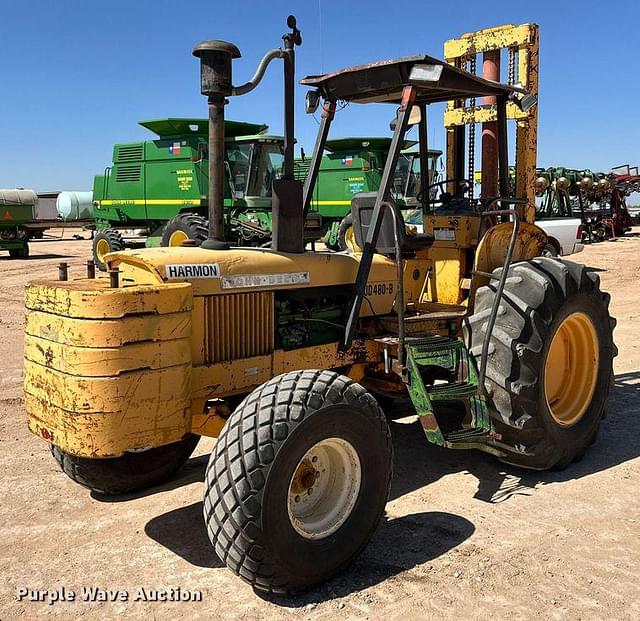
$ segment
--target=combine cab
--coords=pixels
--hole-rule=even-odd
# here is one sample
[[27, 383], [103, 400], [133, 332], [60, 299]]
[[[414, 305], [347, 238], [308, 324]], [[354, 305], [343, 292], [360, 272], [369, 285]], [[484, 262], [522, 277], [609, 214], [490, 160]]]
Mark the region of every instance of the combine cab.
[[[376, 191], [379, 187], [383, 169], [391, 142], [389, 137], [352, 137], [327, 140], [325, 148], [326, 153], [322, 159], [309, 213], [317, 213], [321, 218], [323, 228], [326, 232], [324, 240], [330, 250], [345, 250], [353, 244], [352, 223], [350, 208], [352, 199], [358, 193]], [[418, 152], [411, 149], [417, 142], [405, 139], [404, 149], [398, 160], [391, 192], [399, 205], [415, 208], [417, 194], [420, 188]], [[306, 181], [310, 162], [307, 158], [295, 160], [295, 177], [301, 181]], [[442, 153], [433, 149], [429, 154], [430, 183], [435, 182], [437, 164]]]

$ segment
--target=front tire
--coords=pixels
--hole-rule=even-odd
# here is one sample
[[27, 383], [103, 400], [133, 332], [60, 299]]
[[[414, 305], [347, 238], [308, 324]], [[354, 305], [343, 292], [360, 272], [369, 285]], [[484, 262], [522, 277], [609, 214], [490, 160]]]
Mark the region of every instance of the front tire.
[[[562, 468], [581, 456], [596, 437], [599, 425], [606, 412], [606, 404], [613, 377], [612, 362], [617, 352], [612, 334], [615, 323], [608, 310], [610, 296], [600, 290], [598, 275], [575, 263], [560, 259], [537, 258], [511, 265], [490, 345], [485, 386], [493, 404], [495, 429], [505, 442], [517, 449], [504, 460], [521, 466], [537, 469]], [[495, 285], [478, 288], [474, 310], [466, 328], [466, 339], [473, 355], [479, 357], [495, 292]]]
[[191, 213], [182, 213], [169, 220], [163, 231], [162, 238], [162, 246], [169, 247], [181, 246], [184, 241], [189, 240], [195, 241], [198, 246], [208, 238], [208, 225], [206, 219], [197, 214]]
[[204, 515], [209, 536], [219, 557], [237, 574], [256, 589], [274, 594], [286, 594], [308, 588], [344, 569], [364, 548], [382, 517], [389, 490], [392, 466], [392, 443], [386, 420], [375, 400], [363, 387], [346, 377], [330, 371], [297, 371], [274, 378], [251, 393], [233, 413], [220, 435], [207, 467]]
[[344, 217], [340, 224], [337, 237], [337, 244], [340, 251], [356, 252], [359, 248], [355, 239], [355, 235], [353, 225], [353, 219], [350, 212], [348, 215]]
[[125, 249], [125, 243], [121, 234], [117, 229], [107, 228], [97, 232], [93, 239], [92, 245], [94, 262], [101, 271], [106, 271], [106, 264], [105, 257], [108, 253], [121, 251]]
[[51, 444], [51, 453], [65, 474], [77, 483], [96, 492], [104, 494], [122, 494], [137, 491], [165, 481], [170, 477], [186, 462], [197, 446], [200, 436], [189, 434], [179, 441], [140, 452], [131, 452], [115, 458], [88, 458], [72, 455]]

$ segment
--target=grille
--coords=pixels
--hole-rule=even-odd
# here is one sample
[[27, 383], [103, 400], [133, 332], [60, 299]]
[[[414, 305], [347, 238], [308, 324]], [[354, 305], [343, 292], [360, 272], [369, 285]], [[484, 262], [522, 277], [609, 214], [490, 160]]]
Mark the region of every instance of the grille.
[[141, 165], [119, 165], [116, 169], [116, 182], [135, 182], [140, 181], [141, 173]]
[[139, 161], [143, 159], [143, 143], [137, 143], [139, 144], [123, 145], [119, 146], [117, 150], [117, 156], [115, 161], [119, 162], [130, 161]]
[[294, 176], [296, 180], [301, 181], [305, 181], [308, 175], [310, 167], [310, 160], [306, 159], [304, 162], [300, 160], [294, 161]]
[[209, 296], [204, 299], [205, 328], [204, 333], [204, 351], [206, 364], [270, 354], [274, 347], [274, 292], [256, 292]]

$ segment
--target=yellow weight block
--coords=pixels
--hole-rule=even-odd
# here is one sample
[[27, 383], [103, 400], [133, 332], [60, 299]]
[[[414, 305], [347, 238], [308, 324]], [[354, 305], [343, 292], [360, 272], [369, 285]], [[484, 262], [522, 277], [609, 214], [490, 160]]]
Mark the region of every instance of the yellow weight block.
[[69, 411], [31, 394], [27, 393], [25, 397], [25, 406], [28, 416], [28, 426], [31, 432], [58, 446], [67, 453], [82, 457], [118, 457], [126, 451], [139, 450], [171, 443], [180, 440], [190, 430], [191, 422], [189, 403], [172, 399], [166, 402], [157, 402], [155, 409], [151, 410], [147, 407], [137, 408], [132, 407], [125, 410], [116, 412], [106, 411], [98, 413]]
[[165, 341], [171, 339], [189, 338], [191, 334], [191, 313], [187, 312], [156, 315], [131, 316], [113, 320], [105, 319], [98, 320], [73, 318], [32, 310], [26, 313], [25, 333], [30, 335], [58, 343], [81, 347], [119, 347], [128, 343], [143, 341]]
[[117, 376], [126, 372], [144, 369], [158, 369], [191, 363], [191, 344], [188, 338], [168, 341], [132, 343], [116, 348], [80, 347], [58, 343], [33, 336], [27, 335], [25, 339], [25, 359], [57, 371], [78, 376], [101, 377]]
[[190, 283], [169, 283], [159, 286], [155, 285], [135, 285], [111, 288], [107, 279], [80, 279], [66, 282], [54, 281], [35, 281], [26, 286], [26, 308], [62, 316], [89, 319], [118, 318], [136, 314], [161, 314], [190, 311], [192, 306], [192, 288]]
[[113, 377], [95, 377], [70, 375], [33, 362], [25, 359], [24, 369], [25, 377], [25, 391], [45, 401], [71, 412], [121, 412], [124, 420], [132, 412], [145, 412], [150, 422], [163, 415], [158, 405], [172, 400], [190, 402], [191, 382], [191, 365], [181, 365], [163, 369], [134, 371]]

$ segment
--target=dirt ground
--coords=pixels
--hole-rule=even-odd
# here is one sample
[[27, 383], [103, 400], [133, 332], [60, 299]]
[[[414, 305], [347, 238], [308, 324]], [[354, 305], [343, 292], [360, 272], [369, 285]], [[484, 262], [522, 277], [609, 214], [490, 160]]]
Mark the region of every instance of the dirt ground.
[[[612, 294], [611, 311], [618, 321], [615, 337], [620, 352], [615, 364], [616, 380], [599, 440], [583, 460], [562, 472], [526, 472], [508, 467], [481, 453], [445, 450], [428, 444], [416, 423], [408, 417], [391, 423], [395, 449], [395, 474], [386, 518], [362, 556], [342, 575], [303, 596], [269, 603], [222, 566], [209, 545], [202, 518], [203, 473], [213, 440], [204, 440], [179, 476], [165, 485], [131, 498], [107, 499], [94, 496], [60, 472], [44, 442], [28, 433], [24, 417], [21, 383], [24, 284], [32, 277], [55, 276], [57, 263], [65, 259], [78, 274], [89, 255], [90, 241], [35, 241], [31, 260], [12, 260], [0, 252], [0, 470], [0, 619], [33, 619], [46, 615], [64, 619], [129, 617], [134, 618], [315, 619], [582, 619], [640, 619], [640, 339], [637, 335], [640, 316], [640, 237], [631, 237], [588, 247], [577, 259], [599, 270], [604, 288]], [[18, 587], [53, 590], [63, 587], [80, 595], [82, 587], [130, 591], [129, 602], [18, 602], [15, 594]], [[202, 592], [201, 602], [133, 602], [139, 587]]]

